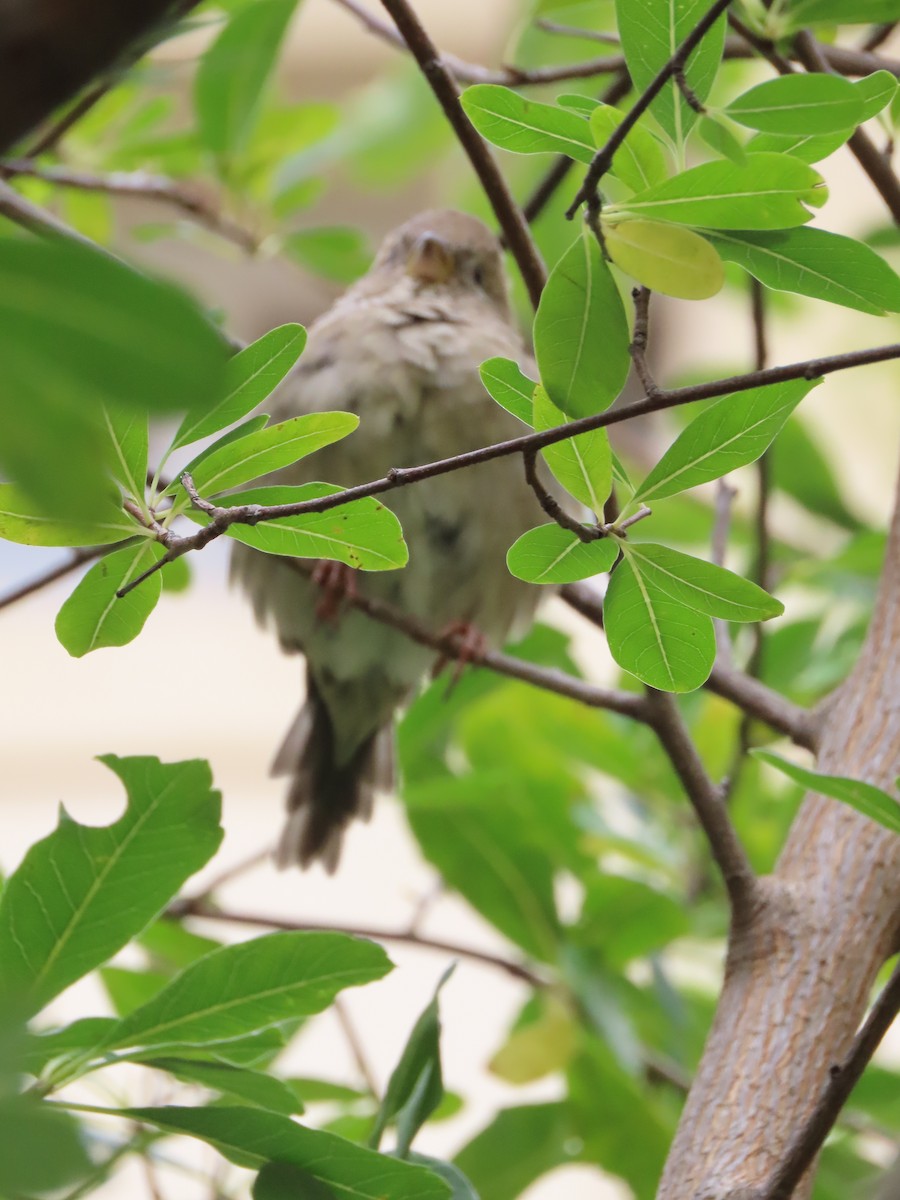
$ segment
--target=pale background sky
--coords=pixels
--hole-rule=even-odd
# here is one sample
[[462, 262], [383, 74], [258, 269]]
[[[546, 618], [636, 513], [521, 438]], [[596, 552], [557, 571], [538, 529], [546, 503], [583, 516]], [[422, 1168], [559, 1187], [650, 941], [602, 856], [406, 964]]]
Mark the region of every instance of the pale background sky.
[[[29, 844], [52, 829], [59, 801], [80, 821], [98, 825], [116, 819], [122, 800], [118, 782], [92, 755], [154, 753], [164, 760], [206, 756], [223, 793], [226, 839], [213, 873], [273, 844], [281, 822], [283, 782], [267, 778], [271, 756], [300, 701], [300, 662], [283, 658], [270, 638], [257, 631], [241, 598], [226, 590], [224, 547], [215, 545], [193, 559], [197, 583], [186, 597], [165, 597], [140, 638], [127, 648], [101, 650], [82, 660], [71, 659], [54, 638], [53, 618], [72, 581], [0, 614], [0, 658], [6, 683], [1, 699], [0, 868], [11, 869]], [[431, 891], [435, 876], [416, 851], [395, 800], [380, 801], [372, 824], [350, 829], [339, 873], [331, 879], [318, 870], [280, 874], [268, 865], [224, 891], [233, 908], [347, 925], [403, 928], [418, 900]], [[423, 1134], [417, 1147], [449, 1156], [501, 1107], [557, 1095], [554, 1080], [526, 1089], [507, 1087], [485, 1069], [525, 995], [519, 984], [496, 971], [464, 960], [442, 997], [446, 1083], [470, 1099], [464, 1114]], [[804, 412], [822, 441], [844, 460], [844, 474], [866, 517], [883, 524], [887, 520], [900, 433], [896, 364], [833, 377], [804, 403]], [[181, 275], [228, 312], [232, 329], [247, 338], [286, 320], [310, 318], [329, 293], [284, 263], [250, 263], [162, 243], [141, 250], [163, 269]], [[305, 0], [285, 67], [297, 98], [318, 99], [355, 86], [393, 54], [325, 0]], [[387, 979], [347, 998], [347, 1008], [380, 1086], [387, 1080], [408, 1032], [448, 961], [447, 955], [388, 945], [397, 969]], [[707, 363], [749, 363], [748, 327], [739, 301], [714, 299], [700, 305], [678, 304], [669, 310], [666, 373]], [[420, 0], [417, 9], [442, 46], [475, 61], [497, 63], [515, 4], [508, 0]], [[807, 317], [771, 334], [773, 362], [882, 343], [898, 336], [895, 318], [881, 320], [810, 302]], [[838, 154], [823, 167], [833, 194], [818, 223], [845, 232], [862, 232], [882, 219], [875, 199], [859, 186], [850, 158]], [[356, 1069], [337, 1021], [326, 1015], [300, 1038], [287, 1066], [294, 1072], [356, 1082]], [[515, 956], [463, 903], [443, 897], [432, 906], [423, 929], [434, 936]], [[630, 1193], [592, 1169], [575, 1167], [550, 1175], [527, 1192], [527, 1200], [614, 1200]], [[421, 193], [414, 197], [375, 197], [369, 214], [338, 198], [325, 219], [366, 221], [379, 230], [440, 197]], [[54, 555], [0, 544], [0, 592], [45, 568]], [[83, 983], [62, 998], [48, 1015], [70, 1017], [99, 1011], [100, 990]], [[138, 1168], [130, 1167], [95, 1195], [111, 1200], [148, 1194]], [[165, 1170], [161, 1176], [165, 1197], [188, 1200], [209, 1190]], [[215, 1160], [199, 1146], [190, 1156], [201, 1166]], [[161, 1094], [141, 1092], [140, 1101], [161, 1101]]]

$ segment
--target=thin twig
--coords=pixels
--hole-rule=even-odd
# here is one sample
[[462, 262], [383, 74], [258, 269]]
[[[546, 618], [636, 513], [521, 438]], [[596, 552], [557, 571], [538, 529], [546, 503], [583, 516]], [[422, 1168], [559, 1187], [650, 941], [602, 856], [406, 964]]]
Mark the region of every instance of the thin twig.
[[782, 74], [794, 73], [794, 68], [787, 59], [780, 55], [771, 41], [759, 35], [745, 24], [733, 13], [729, 13], [728, 18], [729, 25], [747, 45], [768, 61]]
[[26, 176], [41, 179], [55, 186], [165, 203], [185, 212], [207, 228], [251, 253], [258, 249], [259, 240], [254, 234], [223, 215], [213, 203], [194, 185], [141, 171], [129, 172], [112, 172], [104, 176], [63, 167], [41, 165], [29, 159], [0, 160], [0, 177]]
[[571, 219], [583, 203], [590, 209], [596, 209], [598, 205], [597, 189], [600, 181], [610, 168], [615, 154], [633, 127], [673, 75], [683, 70], [690, 55], [729, 6], [731, 0], [716, 0], [638, 98], [602, 148], [594, 156], [581, 186], [566, 214]]
[[530, 450], [523, 454], [523, 458], [526, 481], [536, 496], [543, 510], [550, 518], [564, 529], [572, 533], [583, 543], [589, 543], [595, 541], [602, 535], [596, 527], [592, 529], [569, 515], [543, 484], [537, 475], [537, 451]]
[[532, 305], [536, 308], [546, 279], [546, 270], [521, 210], [517, 205], [487, 145], [473, 126], [460, 103], [457, 89], [452, 76], [442, 62], [439, 53], [407, 0], [382, 0], [382, 4], [389, 13], [435, 95], [476, 173], [501, 227], [506, 244], [515, 259], [527, 288]]
[[530, 966], [486, 951], [404, 930], [394, 930], [366, 927], [336, 925], [332, 922], [295, 921], [276, 916], [260, 915], [210, 906], [200, 900], [187, 899], [174, 902], [166, 915], [178, 920], [189, 916], [222, 922], [291, 931], [308, 931], [325, 930], [344, 933], [377, 941], [385, 941], [411, 945], [471, 960], [502, 971], [537, 988], [546, 986], [547, 980]]
[[894, 21], [880, 24], [870, 31], [859, 48], [864, 52], [873, 52], [879, 48], [891, 35], [897, 27], [898, 22]]
[[900, 342], [878, 347], [784, 365], [675, 389], [660, 389], [652, 396], [553, 428], [534, 432], [420, 466], [393, 469], [384, 477], [322, 497], [292, 504], [274, 505], [208, 506], [212, 516], [209, 524], [190, 536], [181, 536], [168, 529], [158, 540], [166, 547], [166, 554], [150, 568], [118, 592], [119, 597], [125, 595], [155, 571], [186, 553], [203, 547], [224, 533], [233, 524], [257, 524], [264, 521], [327, 511], [364, 497], [378, 495], [433, 477], [513, 454], [542, 449], [583, 433], [655, 412], [760, 386], [795, 379], [813, 379], [836, 371], [900, 358]]
[[76, 242], [118, 262], [123, 261], [111, 251], [86, 237], [60, 219], [25, 198], [0, 177], [0, 214], [16, 224], [41, 237], [55, 237]]
[[535, 27], [549, 34], [600, 42], [604, 44], [615, 45], [621, 45], [621, 39], [617, 34], [587, 29], [558, 22], [545, 18], [538, 18], [533, 23]]
[[338, 996], [333, 1000], [333, 1007], [337, 1020], [341, 1027], [344, 1037], [360, 1076], [364, 1082], [369, 1093], [377, 1099], [379, 1091], [375, 1076], [367, 1057], [362, 1041], [350, 1016], [347, 1006], [342, 997]]
[[730, 898], [733, 917], [736, 923], [747, 918], [757, 882], [752, 866], [734, 828], [720, 792], [708, 776], [674, 699], [670, 694], [648, 689], [647, 695], [651, 726], [679, 778], [709, 843], [712, 854], [718, 866]]
[[634, 321], [632, 338], [629, 349], [634, 369], [647, 396], [652, 396], [658, 393], [659, 389], [650, 370], [647, 360], [649, 337], [649, 309], [651, 293], [648, 288], [641, 286], [633, 288], [632, 295], [634, 306]]
[[819, 1099], [806, 1124], [795, 1136], [773, 1177], [759, 1192], [759, 1200], [789, 1200], [835, 1124], [844, 1105], [900, 1010], [900, 964], [898, 964], [856, 1036], [843, 1062], [832, 1067]]
[[[731, 521], [732, 507], [738, 491], [729, 484], [726, 478], [720, 478], [717, 482], [711, 548], [711, 561], [716, 565], [724, 567]], [[733, 662], [733, 649], [729, 622], [721, 617], [713, 620], [717, 649], [717, 660], [729, 664]]]
[[113, 547], [87, 547], [73, 550], [69, 559], [30, 581], [18, 586], [0, 598], [0, 610], [40, 591], [77, 570], [84, 564], [104, 555], [114, 548], [119, 549], [124, 545], [120, 543]]

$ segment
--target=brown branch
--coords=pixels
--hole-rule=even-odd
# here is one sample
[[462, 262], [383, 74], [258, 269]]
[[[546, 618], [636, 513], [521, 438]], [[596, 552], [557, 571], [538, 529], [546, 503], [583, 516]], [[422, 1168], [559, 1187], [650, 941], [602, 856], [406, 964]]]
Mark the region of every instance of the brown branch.
[[590, 209], [596, 210], [599, 205], [597, 190], [600, 181], [610, 168], [615, 154], [623, 143], [628, 134], [669, 80], [678, 73], [683, 71], [690, 55], [706, 34], [727, 9], [732, 0], [714, 0], [713, 4], [644, 90], [605, 144], [594, 156], [581, 186], [566, 214], [571, 219], [583, 202]]
[[598, 528], [590, 528], [567, 513], [562, 506], [543, 484], [537, 475], [537, 451], [531, 450], [523, 453], [523, 458], [526, 481], [534, 493], [542, 509], [550, 518], [564, 529], [574, 534], [582, 543], [590, 543], [602, 536]]
[[185, 898], [174, 902], [164, 915], [176, 920], [189, 916], [210, 920], [289, 931], [312, 931], [323, 930], [344, 933], [377, 941], [397, 942], [469, 959], [502, 971], [537, 988], [546, 987], [547, 981], [531, 966], [484, 951], [405, 930], [391, 930], [367, 927], [336, 925], [332, 922], [295, 921], [276, 916], [260, 915], [223, 909], [209, 905], [201, 899]]
[[41, 237], [54, 237], [74, 241], [110, 258], [122, 261], [108, 249], [86, 237], [60, 219], [23, 197], [0, 177], [0, 216], [5, 217], [16, 224]]
[[220, 507], [201, 501], [211, 519], [209, 524], [193, 535], [179, 536], [169, 529], [157, 539], [166, 547], [166, 554], [146, 572], [121, 589], [118, 595], [125, 595], [156, 570], [187, 552], [201, 548], [222, 534], [233, 524], [251, 524], [287, 517], [327, 511], [361, 498], [378, 495], [436, 476], [513, 454], [539, 450], [583, 433], [651, 413], [764, 385], [795, 379], [813, 379], [840, 370], [900, 358], [900, 343], [794, 363], [676, 389], [659, 389], [653, 396], [549, 429], [524, 435], [427, 464], [406, 468], [395, 468], [382, 478], [309, 501], [270, 506], [252, 505]]
[[441, 61], [439, 53], [412, 9], [407, 0], [382, 0], [382, 4], [389, 13], [435, 95], [476, 173], [500, 225], [506, 244], [516, 261], [528, 291], [532, 304], [536, 309], [546, 278], [546, 270], [531, 236], [526, 220], [517, 205], [488, 147], [463, 110], [453, 78]]
[[656, 395], [659, 389], [647, 363], [647, 357], [649, 338], [649, 309], [651, 293], [648, 288], [641, 286], [633, 288], [632, 295], [634, 306], [634, 319], [632, 339], [629, 348], [632, 364], [645, 393], [649, 397]]
[[747, 923], [757, 890], [757, 879], [732, 823], [721, 792], [710, 780], [679, 711], [676, 700], [670, 694], [648, 689], [649, 722], [671, 763], [694, 810], [724, 881], [731, 903], [733, 920], [737, 926]]
[[789, 1200], [804, 1174], [817, 1155], [851, 1093], [900, 1010], [900, 964], [898, 964], [867, 1017], [844, 1060], [831, 1068], [828, 1080], [816, 1105], [803, 1128], [799, 1130], [769, 1183], [762, 1189], [759, 1200]]
[[26, 176], [41, 179], [55, 186], [166, 203], [188, 214], [207, 228], [252, 253], [258, 249], [259, 239], [252, 233], [223, 215], [197, 186], [141, 171], [131, 172], [112, 172], [106, 175], [98, 175], [62, 167], [44, 166], [29, 159], [8, 159], [0, 161], [0, 177]]

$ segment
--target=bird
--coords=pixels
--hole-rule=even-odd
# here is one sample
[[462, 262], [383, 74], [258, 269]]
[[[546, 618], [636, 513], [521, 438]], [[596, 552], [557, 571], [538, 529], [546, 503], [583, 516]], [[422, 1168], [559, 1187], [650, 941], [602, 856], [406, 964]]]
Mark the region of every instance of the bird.
[[[386, 236], [369, 270], [310, 326], [305, 354], [267, 403], [273, 419], [333, 410], [356, 412], [361, 422], [352, 436], [268, 477], [266, 482], [297, 484], [320, 478], [347, 488], [382, 476], [392, 469], [448, 457], [526, 432], [528, 427], [491, 400], [479, 377], [479, 364], [500, 355], [528, 368], [531, 362], [512, 313], [500, 242], [487, 226], [473, 216], [449, 209], [422, 212]], [[397, 710], [410, 701], [435, 663], [436, 653], [347, 605], [337, 619], [325, 619], [317, 583], [288, 568], [284, 559], [237, 544], [232, 554], [232, 577], [247, 594], [260, 624], [273, 627], [283, 650], [306, 657], [306, 698], [273, 763], [272, 774], [289, 776], [286, 825], [275, 855], [279, 867], [320, 861], [330, 873], [337, 868], [344, 829], [353, 818], [369, 819], [376, 792], [395, 788], [393, 721]], [[408, 565], [392, 572], [352, 572], [357, 593], [389, 603], [438, 632], [452, 628], [474, 630], [488, 647], [526, 630], [534, 616], [540, 589], [514, 578], [506, 568], [505, 552], [520, 534], [543, 519], [537, 499], [525, 479], [521, 457], [513, 455], [426, 479], [384, 497], [401, 522], [409, 549]]]

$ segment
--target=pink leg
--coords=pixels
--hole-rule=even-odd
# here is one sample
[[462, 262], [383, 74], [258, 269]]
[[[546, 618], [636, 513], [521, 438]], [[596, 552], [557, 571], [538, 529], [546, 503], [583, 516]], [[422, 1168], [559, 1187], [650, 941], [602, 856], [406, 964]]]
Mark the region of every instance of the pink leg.
[[342, 601], [349, 597], [352, 598], [358, 596], [356, 573], [354, 569], [341, 562], [333, 560], [318, 560], [312, 575], [312, 580], [321, 590], [322, 594], [316, 606], [316, 615], [318, 619], [335, 623], [340, 615]]

